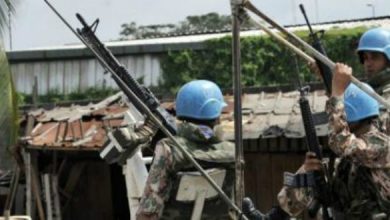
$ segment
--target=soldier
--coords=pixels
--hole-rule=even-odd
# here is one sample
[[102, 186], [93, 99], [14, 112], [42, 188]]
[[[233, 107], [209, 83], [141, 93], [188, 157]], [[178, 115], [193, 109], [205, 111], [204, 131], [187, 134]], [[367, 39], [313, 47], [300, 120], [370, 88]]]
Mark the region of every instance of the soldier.
[[[333, 209], [346, 219], [371, 219], [386, 216], [390, 217], [390, 152], [389, 137], [380, 131], [378, 124], [379, 108], [379, 104], [372, 98], [352, 84], [348, 86], [352, 72], [351, 68], [343, 64], [336, 64], [335, 71], [332, 82], [332, 95], [327, 104], [327, 111], [330, 115], [329, 124], [330, 128], [329, 145], [332, 151], [341, 158], [331, 182], [333, 197]], [[310, 189], [289, 189], [285, 187], [278, 196], [281, 205], [285, 211], [294, 216], [300, 213], [305, 206], [311, 202], [310, 193]], [[312, 158], [310, 162], [320, 164], [320, 161]]]
[[[362, 63], [365, 74], [368, 80], [368, 84], [380, 95], [384, 97], [385, 99], [390, 100], [390, 30], [382, 28], [374, 28], [365, 32], [360, 38], [357, 50], [360, 62]], [[389, 136], [390, 130], [386, 128], [390, 126], [388, 118], [389, 113], [386, 109], [381, 107], [380, 112], [380, 120], [381, 124], [380, 126], [381, 130], [386, 132]], [[309, 65], [312, 70], [320, 77], [320, 72], [318, 66], [314, 63], [310, 63]]]
[[357, 49], [360, 61], [363, 65], [364, 69], [366, 75], [369, 80], [368, 83], [381, 95], [387, 92], [390, 86], [390, 75], [389, 71], [390, 63], [390, 31], [382, 28], [375, 28], [367, 31], [363, 34], [359, 41], [359, 44]]
[[[203, 168], [222, 168], [226, 170], [226, 176], [222, 188], [227, 195], [231, 196], [232, 194], [234, 179], [234, 166], [235, 152], [234, 144], [227, 142], [221, 140], [219, 129], [219, 118], [221, 114], [222, 108], [226, 106], [220, 89], [215, 83], [205, 80], [196, 80], [186, 84], [179, 90], [176, 100], [176, 113], [180, 123], [178, 124], [177, 139]], [[176, 192], [179, 184], [177, 174], [180, 171], [197, 171], [192, 163], [185, 158], [169, 139], [163, 139], [157, 143], [155, 150], [154, 157], [144, 191], [137, 214], [137, 219], [190, 219], [193, 205], [179, 202], [175, 200]], [[205, 201], [205, 208], [202, 214], [202, 219], [230, 219], [232, 216], [228, 207], [219, 197]]]
[[[343, 64], [336, 64], [332, 85], [332, 94], [327, 103], [327, 111], [330, 117], [329, 122], [330, 129], [329, 144], [332, 151], [339, 156], [340, 160], [330, 181], [332, 203], [335, 219], [390, 219], [390, 138], [379, 130], [378, 120], [379, 112], [379, 103], [351, 83], [348, 87], [352, 73], [351, 68]], [[311, 188], [291, 188], [285, 186], [278, 195], [279, 204], [283, 210], [292, 216], [296, 216], [309, 207], [313, 200]], [[321, 170], [321, 163], [312, 153], [308, 153], [304, 164], [297, 173], [303, 173], [309, 170]], [[267, 215], [256, 215], [260, 217], [267, 217]], [[257, 213], [253, 209], [251, 213]], [[264, 219], [262, 218], [250, 218], [254, 219]]]
[[[363, 65], [366, 76], [368, 79], [368, 84], [370, 84], [378, 94], [382, 95], [386, 100], [390, 100], [390, 35], [390, 31], [382, 28], [376, 28], [368, 30], [364, 33], [360, 39], [359, 44], [357, 49], [360, 61]], [[384, 108], [380, 108], [380, 115], [381, 129], [389, 135], [390, 133], [390, 128], [388, 129], [390, 121], [388, 111]]]

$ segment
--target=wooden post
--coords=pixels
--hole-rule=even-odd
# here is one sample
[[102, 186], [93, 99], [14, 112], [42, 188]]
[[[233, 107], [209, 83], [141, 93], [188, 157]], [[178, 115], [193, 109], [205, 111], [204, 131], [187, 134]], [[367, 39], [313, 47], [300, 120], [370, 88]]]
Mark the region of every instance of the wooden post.
[[[31, 175], [32, 177], [31, 171], [32, 173], [31, 164], [31, 154], [24, 148], [22, 149], [23, 153], [25, 166], [24, 169], [26, 181], [26, 215], [31, 216], [33, 216], [33, 212], [32, 210], [33, 204], [31, 192], [32, 182]], [[36, 109], [38, 105], [38, 83], [36, 75], [34, 78], [34, 83], [32, 93], [32, 102], [33, 108], [31, 109]], [[35, 122], [34, 116], [28, 115], [26, 128], [25, 131], [25, 136], [30, 136], [34, 126]]]
[[54, 173], [51, 177], [51, 183], [52, 189], [51, 189], [53, 193], [54, 207], [54, 214], [56, 218], [54, 219], [58, 220], [61, 220], [62, 218], [61, 212], [60, 199], [58, 191], [58, 176], [55, 174]]
[[234, 4], [232, 4], [233, 24], [232, 32], [233, 36], [232, 51], [232, 64], [233, 80], [234, 102], [234, 121], [235, 143], [236, 150], [235, 167], [235, 203], [241, 210], [241, 206], [244, 195], [244, 167], [243, 169], [244, 161], [243, 151], [242, 132], [242, 125], [241, 100], [242, 96], [241, 81], [241, 68], [240, 61], [241, 63], [240, 42], [240, 27], [242, 20], [240, 17], [240, 10], [242, 10], [242, 4], [238, 1]]
[[53, 220], [53, 215], [52, 210], [53, 210], [52, 206], [50, 181], [50, 177], [49, 174], [43, 174], [43, 184], [45, 196], [46, 210], [46, 216], [47, 220]]
[[34, 195], [35, 200], [37, 208], [38, 208], [38, 215], [40, 220], [45, 220], [44, 212], [42, 202], [40, 195], [41, 195], [40, 184], [40, 182], [38, 178], [39, 174], [37, 163], [37, 156], [35, 152], [32, 156], [31, 171], [31, 178], [32, 188], [32, 192]]

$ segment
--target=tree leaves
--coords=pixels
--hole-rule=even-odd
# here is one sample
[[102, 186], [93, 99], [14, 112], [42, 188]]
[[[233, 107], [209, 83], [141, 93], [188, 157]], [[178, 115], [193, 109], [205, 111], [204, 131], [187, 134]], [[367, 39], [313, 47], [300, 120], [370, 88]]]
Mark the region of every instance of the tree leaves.
[[[127, 23], [121, 25], [122, 29], [120, 33], [122, 39], [134, 39], [147, 38], [165, 35], [183, 35], [191, 33], [200, 33], [225, 30], [231, 30], [232, 19], [231, 15], [219, 15], [218, 13], [212, 12], [205, 14], [201, 15], [197, 15], [187, 16], [185, 20], [177, 23], [179, 24], [158, 24], [139, 26], [134, 22]], [[242, 28], [246, 28], [255, 27], [255, 25], [249, 22], [245, 22], [242, 26]]]
[[[231, 49], [232, 41], [231, 36], [207, 41], [203, 50], [187, 50], [170, 52], [161, 60], [162, 72], [162, 76], [160, 82], [160, 89], [174, 94], [181, 85], [193, 79], [208, 79], [214, 81], [223, 88], [232, 88], [232, 58]], [[267, 36], [257, 37], [247, 37], [241, 38], [241, 55], [242, 83], [245, 87], [258, 86], [265, 86], [296, 83], [296, 73], [295, 54], [285, 47]], [[331, 60], [344, 62], [350, 65], [354, 68], [354, 72], [362, 72], [362, 68], [356, 55], [356, 43], [366, 28], [359, 27], [352, 29], [336, 29], [327, 31], [323, 42], [326, 50]], [[315, 74], [311, 74], [304, 60], [298, 59], [300, 61], [298, 67], [302, 81], [307, 82], [317, 81]], [[303, 36], [307, 40], [307, 32], [300, 32], [299, 35]]]

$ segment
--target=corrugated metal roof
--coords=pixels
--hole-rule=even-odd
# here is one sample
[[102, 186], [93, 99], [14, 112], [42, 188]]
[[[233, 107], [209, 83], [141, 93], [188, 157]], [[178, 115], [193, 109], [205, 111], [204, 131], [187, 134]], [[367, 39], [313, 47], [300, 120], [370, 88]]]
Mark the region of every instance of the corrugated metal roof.
[[[298, 102], [299, 96], [299, 92], [295, 91], [283, 93], [279, 92], [269, 93], [261, 92], [258, 94], [244, 94], [242, 101], [243, 125], [243, 139], [272, 138], [283, 136], [289, 138], [302, 138], [305, 134]], [[233, 97], [226, 97], [228, 105], [228, 111], [225, 110], [222, 116], [222, 124], [225, 130], [225, 139], [234, 140], [234, 134]], [[326, 99], [325, 91], [321, 90], [312, 92], [307, 96], [313, 113], [317, 113], [324, 112]], [[322, 124], [316, 126], [318, 136], [327, 136], [328, 133], [327, 124]]]
[[29, 137], [28, 143], [30, 148], [42, 148], [68, 150], [99, 150], [103, 145], [106, 139], [106, 129], [113, 129], [119, 127], [126, 126], [124, 119], [124, 115], [128, 112], [138, 121], [143, 121], [143, 116], [132, 106], [129, 108], [122, 100], [122, 93], [119, 93], [96, 104], [89, 104], [85, 106], [76, 105], [69, 107], [59, 107], [49, 110], [45, 110], [41, 109], [29, 112], [35, 118], [36, 124]]
[[[133, 106], [129, 108], [122, 101], [120, 93], [97, 104], [91, 104], [84, 106], [76, 106], [57, 108], [48, 111], [44, 110], [38, 110], [28, 113], [35, 117], [38, 123], [33, 130], [31, 136], [29, 143], [33, 148], [44, 148], [68, 150], [97, 150], [102, 147], [106, 137], [105, 127], [109, 127], [113, 128], [127, 125], [124, 119], [124, 115], [128, 109], [130, 114], [139, 122], [143, 121], [143, 118]], [[298, 102], [299, 96], [299, 92], [295, 91], [287, 92], [263, 92], [256, 94], [244, 94], [242, 100], [243, 112], [243, 139], [261, 139], [281, 137], [292, 138], [300, 138], [304, 137], [304, 129], [301, 118]], [[225, 134], [225, 139], [234, 140], [234, 131], [233, 96], [226, 96], [225, 98], [228, 105], [223, 111], [221, 123], [224, 128]], [[323, 90], [311, 92], [308, 97], [313, 113], [319, 113], [324, 111], [327, 98]], [[327, 123], [316, 126], [318, 136], [327, 136], [328, 132]], [[171, 111], [174, 106], [172, 102], [165, 102], [161, 105]]]

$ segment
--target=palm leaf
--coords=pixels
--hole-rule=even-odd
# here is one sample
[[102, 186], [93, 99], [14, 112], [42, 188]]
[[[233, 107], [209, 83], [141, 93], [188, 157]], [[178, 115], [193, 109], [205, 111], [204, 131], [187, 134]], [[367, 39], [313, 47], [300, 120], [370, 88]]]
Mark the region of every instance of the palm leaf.
[[7, 29], [9, 14], [14, 11], [13, 5], [15, 2], [15, 0], [0, 0], [0, 169], [10, 169], [12, 164], [10, 155], [7, 151], [9, 147], [14, 146], [17, 140], [17, 133], [18, 129], [17, 122], [17, 109], [16, 95], [13, 83], [12, 78], [4, 48], [2, 46], [3, 42], [1, 40], [3, 35]]
[[17, 114], [18, 109], [17, 105], [15, 89], [13, 84], [12, 77], [4, 49], [2, 48], [0, 43], [0, 169], [9, 169], [11, 165], [10, 161], [11, 159], [7, 151], [10, 147], [15, 145], [17, 140], [18, 125]]
[[[17, 3], [20, 0], [0, 0], [0, 42], [2, 38], [2, 36], [7, 29], [6, 27], [8, 27], [9, 23], [9, 16], [15, 12], [15, 8], [14, 7]], [[2, 43], [4, 43], [3, 41]]]

